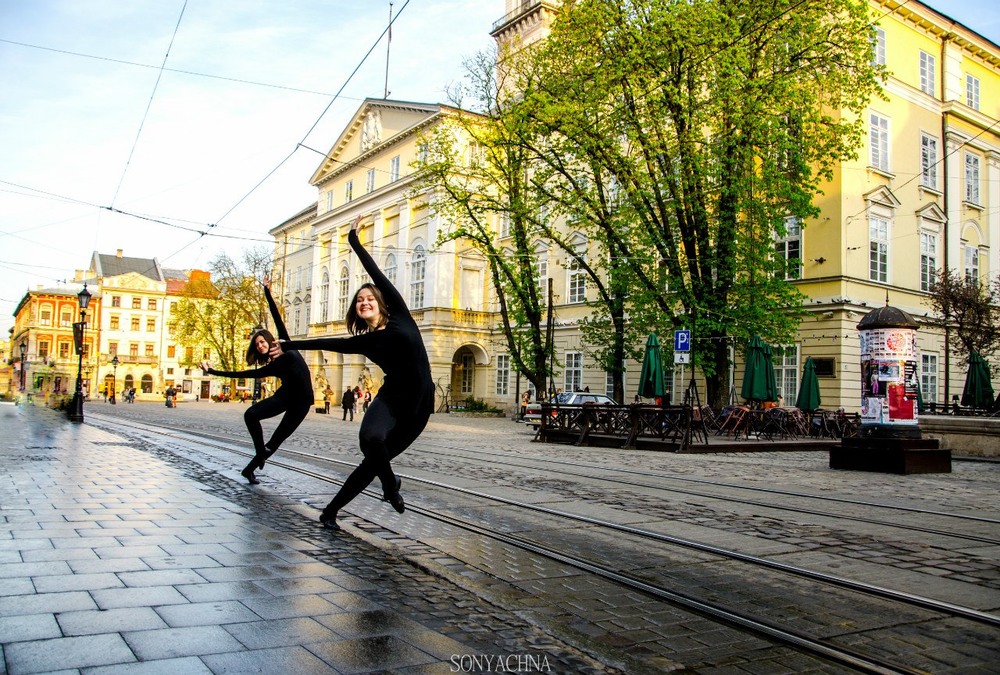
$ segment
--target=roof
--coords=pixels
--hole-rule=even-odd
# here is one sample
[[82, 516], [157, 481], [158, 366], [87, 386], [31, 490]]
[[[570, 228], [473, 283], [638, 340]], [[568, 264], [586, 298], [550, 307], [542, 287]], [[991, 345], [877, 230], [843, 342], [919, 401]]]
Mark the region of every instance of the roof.
[[105, 254], [101, 254], [95, 251], [92, 260], [92, 267], [98, 278], [114, 277], [130, 273], [136, 273], [156, 281], [162, 282], [166, 280], [159, 263], [155, 258], [139, 258]]

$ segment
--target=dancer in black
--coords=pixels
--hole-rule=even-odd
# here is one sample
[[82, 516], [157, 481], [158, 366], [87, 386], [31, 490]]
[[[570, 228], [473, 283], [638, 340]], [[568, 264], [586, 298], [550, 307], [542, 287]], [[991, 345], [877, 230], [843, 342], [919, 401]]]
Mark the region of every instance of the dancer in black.
[[[255, 448], [255, 456], [241, 473], [250, 484], [259, 484], [253, 471], [263, 468], [266, 461], [294, 431], [306, 416], [313, 402], [313, 395], [310, 372], [302, 356], [297, 351], [287, 351], [281, 356], [272, 358], [268, 351], [278, 342], [267, 329], [260, 329], [251, 336], [246, 358], [248, 365], [257, 364], [259, 368], [240, 371], [222, 371], [213, 369], [207, 361], [202, 361], [201, 368], [207, 374], [236, 378], [252, 378], [276, 377], [281, 380], [281, 384], [271, 397], [260, 400], [245, 411], [244, 419]], [[288, 340], [289, 336], [270, 292], [269, 282], [264, 282], [264, 292], [279, 339]], [[284, 413], [283, 417], [269, 439], [265, 444], [261, 420], [277, 416]]]
[[313, 350], [320, 349], [343, 353], [362, 354], [380, 367], [385, 374], [384, 383], [370, 404], [360, 428], [360, 447], [365, 458], [346, 480], [338, 493], [322, 512], [320, 522], [329, 529], [339, 529], [336, 519], [339, 510], [365, 489], [377, 475], [380, 479], [384, 497], [398, 513], [404, 513], [405, 505], [400, 492], [401, 481], [393, 472], [390, 461], [406, 449], [422, 432], [433, 410], [434, 390], [427, 353], [417, 326], [400, 294], [379, 269], [358, 239], [359, 216], [352, 225], [348, 240], [372, 281], [361, 286], [347, 312], [347, 327], [352, 336], [341, 338], [321, 338], [280, 343], [271, 349], [272, 357], [281, 354], [283, 349]]

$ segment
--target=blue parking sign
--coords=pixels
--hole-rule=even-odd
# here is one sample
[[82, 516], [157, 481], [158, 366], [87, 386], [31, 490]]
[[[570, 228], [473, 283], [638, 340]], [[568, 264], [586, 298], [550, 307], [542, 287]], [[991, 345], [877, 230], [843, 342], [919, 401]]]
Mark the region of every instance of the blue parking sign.
[[690, 352], [691, 348], [691, 330], [676, 330], [674, 333], [674, 352]]

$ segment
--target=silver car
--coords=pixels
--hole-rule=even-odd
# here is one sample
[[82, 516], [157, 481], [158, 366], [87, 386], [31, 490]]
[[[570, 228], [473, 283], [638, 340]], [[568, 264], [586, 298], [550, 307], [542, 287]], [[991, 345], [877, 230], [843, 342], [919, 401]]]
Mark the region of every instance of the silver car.
[[[568, 405], [582, 405], [586, 403], [591, 403], [601, 405], [615, 405], [615, 400], [603, 394], [586, 392], [563, 392], [549, 399], [549, 404]], [[542, 402], [533, 401], [528, 403], [525, 410], [524, 421], [537, 430], [540, 423]]]

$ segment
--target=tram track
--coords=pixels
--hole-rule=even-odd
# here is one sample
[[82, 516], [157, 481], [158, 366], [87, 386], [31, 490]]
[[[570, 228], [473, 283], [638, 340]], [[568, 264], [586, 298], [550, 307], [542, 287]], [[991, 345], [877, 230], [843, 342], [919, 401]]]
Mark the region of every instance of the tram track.
[[[836, 642], [827, 637], [810, 636], [787, 624], [679, 591], [643, 577], [583, 556], [571, 550], [561, 550], [535, 538], [503, 531], [439, 510], [408, 503], [409, 511], [437, 521], [562, 563], [669, 604], [794, 648], [861, 672], [923, 672], [919, 667], [890, 661]], [[905, 593], [677, 537], [463, 488], [438, 481], [403, 475], [408, 481], [528, 512], [534, 512], [562, 523], [567, 521], [662, 545], [686, 548], [704, 554], [816, 583], [839, 588], [864, 598], [877, 598], [879, 602], [899, 603], [952, 620], [971, 621], [989, 632], [1000, 628], [1000, 616], [918, 595]], [[165, 429], [154, 433], [190, 440], [216, 439], [224, 444], [209, 442], [212, 446], [248, 458], [253, 454], [227, 445], [246, 441], [241, 438], [144, 422], [134, 427], [148, 432], [152, 426]], [[268, 463], [321, 481], [336, 483], [329, 475], [273, 457]], [[296, 456], [302, 460], [353, 467], [353, 462], [330, 458], [299, 450], [284, 449], [281, 454], [287, 457]], [[911, 620], [918, 623], [942, 620], [923, 616]], [[124, 423], [121, 418], [105, 418], [119, 427]], [[573, 474], [592, 480], [597, 477], [585, 474]], [[514, 464], [528, 471], [533, 467]], [[642, 485], [659, 490], [660, 486]], [[994, 633], [994, 639], [1000, 639], [1000, 633]]]

